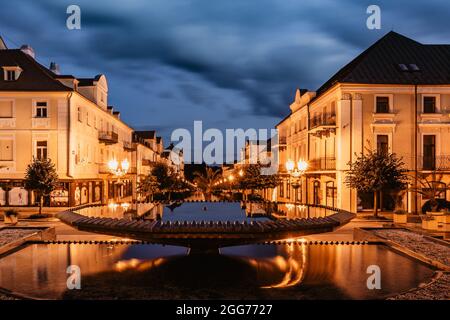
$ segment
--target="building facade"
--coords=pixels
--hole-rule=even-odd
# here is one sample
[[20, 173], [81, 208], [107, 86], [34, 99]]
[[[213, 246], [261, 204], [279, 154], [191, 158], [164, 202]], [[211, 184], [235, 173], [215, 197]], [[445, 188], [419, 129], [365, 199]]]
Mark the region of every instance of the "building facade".
[[[356, 159], [357, 155], [368, 150], [393, 153], [402, 158], [408, 173], [413, 177], [418, 172], [430, 177], [436, 172], [441, 179], [435, 182], [442, 186], [441, 198], [450, 200], [450, 105], [450, 45], [425, 45], [391, 31], [339, 71], [315, 92], [297, 90], [294, 102], [290, 106], [291, 113], [277, 125], [280, 138], [279, 154], [280, 172], [285, 178], [277, 191], [279, 200], [333, 206], [353, 211], [373, 208], [373, 195], [358, 193], [344, 185], [350, 162]], [[289, 177], [283, 164], [289, 159], [294, 161], [306, 160], [310, 167], [300, 180], [298, 190], [292, 190]], [[410, 212], [416, 211], [427, 199], [414, 192], [408, 192], [403, 199], [404, 208]], [[386, 191], [381, 198], [380, 205], [387, 210], [393, 209], [393, 198]]]
[[[105, 75], [99, 75], [93, 78], [77, 78], [71, 75], [60, 75], [58, 66], [53, 63], [47, 68], [37, 62], [33, 50], [26, 45], [19, 49], [8, 49], [3, 44], [0, 49], [0, 204], [4, 206], [26, 206], [35, 204], [34, 194], [24, 189], [23, 182], [28, 164], [35, 158], [49, 158], [55, 164], [59, 178], [59, 186], [45, 201], [45, 206], [74, 206], [89, 203], [105, 203], [111, 200], [136, 195], [136, 184], [141, 176], [149, 173], [150, 161], [158, 161], [158, 157], [162, 152], [162, 139], [156, 136], [150, 143], [142, 139], [137, 139], [133, 129], [120, 119], [120, 113], [108, 104], [108, 84]], [[119, 179], [111, 173], [109, 164], [111, 160], [128, 163], [127, 174]]]

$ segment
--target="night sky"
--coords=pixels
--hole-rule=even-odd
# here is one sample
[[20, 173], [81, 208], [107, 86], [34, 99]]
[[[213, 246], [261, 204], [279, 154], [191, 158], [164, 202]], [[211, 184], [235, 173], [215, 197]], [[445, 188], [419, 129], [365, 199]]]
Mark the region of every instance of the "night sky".
[[[120, 110], [123, 119], [137, 129], [157, 129], [166, 140], [174, 128], [191, 128], [194, 120], [204, 120], [204, 127], [225, 128], [271, 128], [286, 115], [297, 87], [315, 90], [340, 68], [388, 31], [393, 30], [424, 43], [450, 43], [450, 2], [446, 0], [409, 1], [405, 0], [370, 1], [326, 0], [281, 0], [277, 1], [255, 0], [207, 0], [49, 1], [10, 1], [0, 0], [0, 34], [12, 48], [28, 43], [35, 49], [38, 61], [47, 66], [52, 60], [60, 64], [62, 74], [72, 74], [79, 77], [91, 77], [103, 72], [109, 81], [109, 104]], [[367, 8], [372, 3], [381, 7], [382, 30], [370, 30], [366, 28]], [[81, 30], [67, 30], [66, 25], [66, 9], [72, 3], [81, 7]]]

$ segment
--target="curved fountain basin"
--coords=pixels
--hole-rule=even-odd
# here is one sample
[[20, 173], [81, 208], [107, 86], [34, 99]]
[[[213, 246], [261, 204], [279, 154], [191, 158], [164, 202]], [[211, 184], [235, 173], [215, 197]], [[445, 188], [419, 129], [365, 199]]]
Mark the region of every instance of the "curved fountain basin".
[[[232, 222], [226, 219], [226, 213], [222, 215], [226, 221], [205, 221], [200, 219], [206, 219], [199, 206], [195, 212], [199, 218], [192, 221], [164, 221], [164, 214], [161, 220], [130, 219], [105, 217], [96, 215], [94, 210], [83, 216], [83, 210], [78, 211], [67, 211], [57, 214], [60, 220], [80, 230], [158, 243], [184, 246], [202, 251], [215, 250], [222, 247], [255, 243], [267, 241], [294, 238], [316, 233], [330, 232], [344, 225], [354, 218], [355, 214], [341, 210], [334, 210], [324, 211], [324, 216], [303, 218], [295, 217], [284, 219], [269, 219], [259, 220], [255, 219]], [[207, 204], [199, 204], [202, 206]]]
[[[168, 246], [136, 244], [131, 245], [117, 244], [31, 244], [20, 250], [0, 259], [0, 287], [16, 293], [36, 298], [55, 299], [259, 299], [383, 299], [418, 286], [432, 277], [433, 270], [415, 260], [395, 253], [383, 245], [358, 244], [342, 245], [311, 244], [298, 242], [290, 244], [254, 245], [225, 248], [220, 256], [187, 256], [185, 248]], [[66, 283], [68, 276], [66, 270], [69, 265], [78, 265], [81, 271], [81, 290], [68, 290]], [[381, 290], [369, 290], [366, 284], [368, 276], [367, 269], [369, 265], [378, 265], [381, 270]]]

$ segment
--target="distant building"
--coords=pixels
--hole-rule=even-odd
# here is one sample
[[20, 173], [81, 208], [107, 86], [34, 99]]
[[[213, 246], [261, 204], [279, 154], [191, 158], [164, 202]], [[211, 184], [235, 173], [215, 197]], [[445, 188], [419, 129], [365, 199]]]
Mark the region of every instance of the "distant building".
[[[450, 129], [450, 45], [425, 45], [394, 32], [390, 32], [341, 69], [316, 91], [297, 90], [294, 101], [290, 107], [290, 114], [277, 125], [279, 132], [279, 151], [280, 173], [286, 177], [276, 191], [280, 200], [327, 205], [354, 211], [373, 208], [373, 196], [348, 189], [344, 183], [349, 161], [354, 161], [358, 154], [369, 148], [384, 152], [392, 152], [403, 158], [407, 169], [413, 175], [417, 172], [431, 173], [434, 169], [443, 174], [441, 198], [450, 198]], [[297, 190], [291, 188], [284, 164], [288, 160], [308, 160], [309, 168]], [[403, 201], [406, 209], [414, 212], [416, 204], [415, 193], [408, 193]], [[392, 209], [392, 197], [385, 192], [381, 203], [387, 209]], [[418, 207], [426, 200], [419, 196], [417, 202]]]

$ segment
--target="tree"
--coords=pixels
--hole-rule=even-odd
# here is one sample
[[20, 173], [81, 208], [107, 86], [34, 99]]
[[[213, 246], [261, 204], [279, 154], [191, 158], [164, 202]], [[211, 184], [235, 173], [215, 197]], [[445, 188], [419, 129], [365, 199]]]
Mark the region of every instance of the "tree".
[[206, 200], [210, 200], [211, 196], [212, 193], [215, 186], [219, 181], [221, 179], [221, 175], [220, 170], [215, 170], [211, 167], [207, 167], [204, 173], [198, 172], [199, 171], [194, 172], [194, 181], [199, 189], [203, 192], [204, 195]]
[[155, 164], [151, 171], [151, 175], [155, 177], [159, 191], [163, 193], [168, 192], [169, 195], [168, 200], [170, 200], [172, 192], [183, 191], [188, 190], [189, 186], [185, 182], [180, 179], [177, 174], [173, 169], [173, 168], [164, 163], [160, 162], [160, 163]]
[[153, 198], [153, 194], [154, 194], [160, 191], [159, 184], [157, 179], [156, 177], [150, 174], [146, 176], [145, 177], [145, 178], [139, 182], [137, 189], [137, 192], [141, 195], [146, 196], [151, 195]]
[[[434, 211], [438, 211], [440, 206], [439, 199], [442, 193], [445, 194], [447, 188], [443, 182], [443, 173], [438, 173], [434, 170], [430, 174], [418, 173], [417, 180], [419, 186], [416, 188], [412, 187], [410, 190], [417, 193], [421, 194], [425, 199], [429, 199], [422, 208], [422, 211], [426, 211], [425, 208], [429, 207], [429, 210]], [[415, 177], [412, 178], [415, 179]]]
[[39, 201], [39, 214], [42, 214], [43, 198], [44, 196], [48, 196], [57, 186], [58, 182], [58, 177], [55, 166], [50, 159], [39, 159], [33, 158], [33, 160], [28, 166], [26, 170], [25, 183], [25, 188], [35, 192]]
[[406, 185], [407, 177], [404, 169], [402, 169], [404, 163], [393, 154], [382, 152], [378, 152], [367, 149], [366, 154], [361, 153], [353, 163], [349, 162], [350, 170], [349, 170], [344, 183], [350, 188], [354, 188], [359, 192], [371, 192], [374, 196], [374, 216], [378, 217], [378, 193], [383, 190], [389, 191], [396, 190], [400, 190], [404, 189]]
[[280, 180], [279, 176], [277, 174], [271, 175], [267, 175], [261, 174], [262, 168], [262, 164], [250, 164], [244, 168], [242, 177], [239, 182], [239, 189], [251, 190], [252, 195], [254, 192], [254, 190], [261, 190], [269, 188], [275, 188], [279, 184]]

